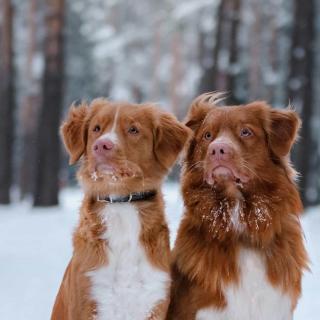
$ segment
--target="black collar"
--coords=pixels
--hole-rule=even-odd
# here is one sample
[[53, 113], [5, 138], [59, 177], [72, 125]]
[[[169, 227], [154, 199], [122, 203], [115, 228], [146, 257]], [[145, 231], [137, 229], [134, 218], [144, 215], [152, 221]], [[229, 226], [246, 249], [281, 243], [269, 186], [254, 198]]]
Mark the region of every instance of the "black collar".
[[129, 195], [123, 196], [112, 195], [102, 196], [97, 196], [97, 200], [98, 202], [115, 203], [122, 203], [140, 201], [145, 201], [150, 200], [155, 197], [157, 193], [156, 190], [150, 190], [152, 191], [136, 192], [130, 193]]

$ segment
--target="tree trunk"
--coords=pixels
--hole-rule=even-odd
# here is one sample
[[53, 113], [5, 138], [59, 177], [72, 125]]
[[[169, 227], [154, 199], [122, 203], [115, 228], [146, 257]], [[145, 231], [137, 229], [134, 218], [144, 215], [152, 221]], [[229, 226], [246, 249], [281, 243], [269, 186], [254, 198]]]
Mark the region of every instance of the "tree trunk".
[[241, 0], [233, 0], [232, 3], [231, 10], [230, 15], [231, 13], [231, 19], [229, 52], [229, 69], [227, 74], [226, 85], [226, 90], [230, 90], [229, 94], [229, 98], [230, 102], [235, 104], [238, 103], [234, 93], [237, 70], [236, 72], [237, 67], [236, 65], [238, 61], [238, 34], [240, 22], [240, 18]]
[[311, 164], [310, 158], [313, 153], [312, 146], [311, 124], [313, 103], [313, 96], [314, 92], [313, 83], [314, 53], [315, 25], [315, 19], [314, 15], [315, 9], [314, 1], [310, 0], [305, 2], [299, 0], [295, 0], [294, 26], [293, 27], [291, 51], [290, 64], [290, 69], [288, 85], [288, 97], [294, 107], [300, 112], [303, 124], [302, 129], [300, 133], [301, 137], [299, 143], [296, 147], [294, 155], [294, 160], [296, 167], [301, 174], [300, 183], [300, 188], [304, 204], [309, 205], [307, 194], [309, 183], [310, 168]]
[[263, 90], [262, 60], [261, 58], [263, 49], [262, 33], [263, 31], [263, 17], [261, 5], [257, 1], [253, 0], [251, 2], [252, 13], [255, 17], [254, 21], [251, 25], [249, 36], [250, 37], [249, 54], [250, 60], [248, 74], [248, 100], [252, 100], [261, 99], [263, 95]]
[[50, 206], [58, 204], [59, 179], [60, 145], [60, 141], [58, 131], [63, 99], [64, 65], [63, 45], [64, 41], [63, 31], [64, 25], [64, 0], [48, 0], [47, 4], [46, 27], [45, 52], [45, 65], [43, 81], [42, 98], [42, 107], [40, 111], [37, 138], [37, 157], [35, 179], [34, 202], [34, 206]]
[[171, 45], [172, 65], [171, 69], [170, 86], [170, 90], [169, 90], [171, 109], [172, 113], [179, 117], [179, 108], [180, 100], [179, 91], [179, 87], [181, 79], [181, 64], [180, 66], [181, 58], [181, 38], [179, 33], [178, 32], [174, 32], [172, 36]]
[[[224, 15], [223, 14], [226, 1], [220, 0], [217, 12], [216, 19], [217, 17], [217, 22], [215, 34], [215, 45], [212, 52], [213, 60], [212, 66], [203, 69], [203, 75], [200, 81], [199, 89], [199, 93], [209, 92], [212, 91], [217, 90], [215, 82], [216, 78], [216, 75], [218, 67], [218, 62], [219, 52], [222, 45], [222, 33], [223, 27], [222, 29]], [[204, 34], [200, 34], [201, 37], [204, 37]], [[200, 58], [205, 59], [205, 56]]]
[[13, 118], [15, 106], [14, 97], [14, 77], [13, 54], [13, 7], [10, 0], [2, 0], [0, 3], [1, 6], [0, 11], [1, 16], [0, 21], [0, 102], [1, 100], [0, 107], [0, 204], [6, 204], [10, 203], [10, 189], [12, 182], [12, 172], [14, 127]]
[[40, 44], [37, 35], [37, 28], [40, 27], [37, 21], [38, 5], [38, 0], [30, 0], [29, 7], [29, 12], [27, 24], [28, 30], [28, 44], [26, 62], [26, 70], [24, 80], [29, 84], [27, 90], [25, 97], [23, 97], [22, 104], [20, 111], [21, 139], [22, 150], [21, 151], [21, 156], [19, 159], [19, 186], [21, 199], [23, 199], [26, 195], [31, 194], [34, 189], [34, 184], [35, 156], [36, 151], [35, 138], [37, 126], [38, 111], [40, 104], [40, 81], [34, 69], [36, 55], [40, 50]]
[[217, 23], [215, 35], [215, 46], [212, 53], [213, 59], [213, 65], [210, 67], [204, 70], [202, 80], [201, 78], [199, 89], [200, 93], [205, 92], [218, 90], [221, 91], [230, 91], [229, 99], [231, 103], [235, 103], [234, 88], [235, 84], [236, 70], [235, 66], [238, 58], [238, 43], [237, 41], [240, 22], [240, 18], [241, 0], [221, 0], [217, 13]]

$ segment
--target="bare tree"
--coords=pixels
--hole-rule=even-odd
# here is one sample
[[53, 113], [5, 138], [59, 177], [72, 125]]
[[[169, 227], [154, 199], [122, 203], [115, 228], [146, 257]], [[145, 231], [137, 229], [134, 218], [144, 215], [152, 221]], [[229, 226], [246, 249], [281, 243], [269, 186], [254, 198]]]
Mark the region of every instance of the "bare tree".
[[262, 56], [264, 40], [262, 36], [263, 32], [263, 23], [264, 17], [263, 10], [260, 3], [254, 0], [249, 1], [251, 8], [255, 18], [252, 24], [248, 35], [251, 39], [250, 43], [248, 47], [249, 51], [250, 61], [248, 71], [248, 99], [250, 100], [261, 99], [263, 96], [263, 89], [264, 89], [262, 64], [263, 62]]
[[36, 60], [40, 59], [41, 51], [39, 37], [39, 13], [39, 0], [29, 0], [29, 10], [27, 18], [27, 25], [28, 33], [27, 37], [28, 41], [27, 45], [26, 68], [24, 76], [24, 81], [29, 85], [26, 89], [26, 93], [22, 100], [19, 117], [21, 128], [21, 157], [19, 157], [19, 179], [20, 195], [22, 199], [28, 194], [30, 194], [34, 188], [34, 181], [33, 181], [35, 165], [35, 156], [36, 146], [34, 142], [36, 132], [38, 111], [40, 104], [40, 77], [36, 74], [40, 72], [34, 65], [39, 64]]
[[312, 154], [313, 144], [311, 132], [311, 122], [313, 111], [313, 105], [314, 85], [313, 81], [314, 57], [315, 23], [315, 18], [314, 14], [315, 10], [314, 0], [310, 0], [303, 2], [299, 0], [295, 0], [294, 22], [292, 35], [292, 39], [290, 63], [290, 72], [288, 82], [288, 96], [294, 107], [300, 112], [303, 123], [300, 141], [296, 148], [294, 156], [294, 161], [298, 170], [301, 174], [300, 186], [303, 200], [306, 206], [309, 204], [307, 194], [309, 183], [309, 178], [311, 165], [310, 158]]
[[12, 162], [13, 158], [12, 154], [13, 148], [13, 141], [14, 125], [13, 118], [15, 106], [14, 97], [14, 77], [13, 54], [13, 7], [10, 0], [2, 0], [0, 3], [0, 55], [0, 134], [0, 203], [7, 204], [10, 202], [10, 189], [12, 182]]
[[179, 94], [179, 87], [181, 80], [181, 43], [182, 41], [181, 36], [179, 32], [175, 32], [172, 37], [171, 49], [172, 53], [172, 69], [170, 81], [170, 91], [171, 111], [177, 116], [179, 116], [179, 103], [180, 99]]
[[217, 90], [226, 91], [230, 91], [230, 98], [231, 102], [235, 102], [236, 99], [234, 95], [235, 77], [235, 66], [238, 56], [237, 57], [238, 48], [237, 41], [240, 22], [240, 18], [241, 0], [222, 0], [218, 6], [217, 15], [217, 22], [215, 34], [215, 45], [212, 53], [213, 61], [212, 66], [204, 70], [203, 76], [200, 82], [199, 92], [203, 92]]
[[58, 204], [59, 179], [60, 143], [58, 130], [63, 100], [64, 64], [64, 56], [63, 52], [64, 44], [64, 37], [63, 33], [64, 27], [64, 0], [47, 0], [47, 13], [45, 19], [46, 32], [45, 45], [45, 63], [43, 80], [42, 99], [42, 106], [40, 111], [38, 128], [37, 133], [37, 154], [35, 178], [34, 203], [35, 206], [49, 206]]

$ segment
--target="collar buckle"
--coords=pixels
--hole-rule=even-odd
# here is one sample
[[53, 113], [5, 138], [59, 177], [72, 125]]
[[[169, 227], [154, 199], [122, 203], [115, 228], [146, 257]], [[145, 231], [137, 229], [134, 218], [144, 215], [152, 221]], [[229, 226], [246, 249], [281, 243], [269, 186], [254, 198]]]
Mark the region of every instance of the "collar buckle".
[[100, 198], [100, 195], [97, 196], [97, 200], [98, 202], [107, 203], [113, 203], [112, 197], [104, 198]]

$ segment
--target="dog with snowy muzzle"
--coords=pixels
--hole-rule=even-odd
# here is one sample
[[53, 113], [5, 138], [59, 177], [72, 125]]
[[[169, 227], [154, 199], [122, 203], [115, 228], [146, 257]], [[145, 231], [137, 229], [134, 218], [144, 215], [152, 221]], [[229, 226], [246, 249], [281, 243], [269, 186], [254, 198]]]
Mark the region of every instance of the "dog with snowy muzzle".
[[170, 254], [168, 229], [164, 214], [164, 205], [160, 187], [164, 178], [191, 134], [191, 130], [180, 123], [171, 115], [150, 104], [135, 105], [128, 103], [118, 103], [96, 98], [90, 105], [72, 106], [66, 119], [61, 128], [63, 140], [70, 157], [70, 164], [81, 162], [78, 178], [84, 190], [84, 197], [80, 211], [80, 220], [73, 237], [73, 255], [65, 273], [52, 313], [52, 320], [64, 320], [113, 319], [126, 320], [165, 319], [169, 302], [169, 293], [170, 281], [169, 262]]
[[289, 152], [296, 138], [300, 123], [298, 116], [292, 109], [280, 110], [273, 109], [264, 102], [255, 102], [240, 106], [216, 106], [223, 96], [218, 93], [200, 95], [193, 103], [186, 120], [186, 125], [192, 129], [194, 134], [187, 148], [182, 177], [182, 189], [185, 206], [185, 212], [178, 233], [173, 252], [171, 300], [167, 320], [291, 320], [301, 291], [301, 281], [303, 270], [308, 268], [308, 258], [303, 242], [303, 237], [299, 217], [303, 209], [295, 182], [295, 173], [289, 162]]

